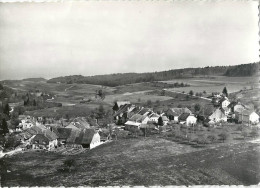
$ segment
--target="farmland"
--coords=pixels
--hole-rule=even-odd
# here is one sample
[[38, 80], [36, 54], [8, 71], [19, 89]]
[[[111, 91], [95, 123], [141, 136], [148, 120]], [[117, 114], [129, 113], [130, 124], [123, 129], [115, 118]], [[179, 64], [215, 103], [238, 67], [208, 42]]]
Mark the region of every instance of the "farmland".
[[[125, 185], [190, 185], [207, 184], [211, 185], [222, 184], [230, 185], [231, 184], [238, 185], [243, 184], [245, 185], [256, 184], [260, 182], [259, 156], [260, 152], [260, 147], [258, 143], [243, 142], [239, 142], [235, 144], [226, 144], [210, 147], [205, 147], [198, 149], [188, 145], [184, 145], [157, 137], [150, 137], [146, 138], [136, 138], [114, 141], [103, 145], [88, 152], [77, 155], [76, 160], [76, 168], [70, 172], [60, 172], [59, 169], [62, 165], [64, 160], [71, 157], [57, 154], [51, 153], [31, 152], [19, 154], [6, 158], [1, 161], [2, 186], [79, 186], [86, 185], [90, 186]], [[5, 170], [9, 170], [8, 174]]]
[[252, 87], [253, 88], [259, 88], [259, 82], [258, 77], [233, 77], [217, 76], [206, 78], [208, 77], [196, 77], [184, 79], [178, 79], [166, 81], [162, 82], [168, 83], [181, 82], [190, 84], [190, 87], [181, 88], [177, 88], [169, 89], [173, 91], [178, 91], [180, 92], [185, 91], [186, 93], [192, 90], [195, 92], [201, 92], [206, 91], [206, 92], [211, 94], [213, 92], [221, 92], [224, 87], [228, 88], [229, 93], [236, 92], [242, 90], [246, 88], [248, 89]]

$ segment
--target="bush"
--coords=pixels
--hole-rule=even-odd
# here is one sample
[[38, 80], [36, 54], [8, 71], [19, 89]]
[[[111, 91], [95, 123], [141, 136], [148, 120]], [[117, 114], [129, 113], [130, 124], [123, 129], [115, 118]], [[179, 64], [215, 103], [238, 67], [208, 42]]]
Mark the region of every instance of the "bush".
[[218, 135], [221, 141], [222, 140], [224, 143], [225, 139], [226, 141], [229, 135], [227, 134], [228, 133], [224, 131]]
[[218, 138], [217, 137], [216, 135], [210, 135], [206, 138], [212, 143], [216, 142]]

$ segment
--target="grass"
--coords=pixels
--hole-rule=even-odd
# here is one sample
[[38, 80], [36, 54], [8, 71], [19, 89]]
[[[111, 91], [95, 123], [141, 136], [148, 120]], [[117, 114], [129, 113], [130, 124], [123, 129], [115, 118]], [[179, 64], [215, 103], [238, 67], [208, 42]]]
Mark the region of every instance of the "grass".
[[194, 148], [190, 146], [177, 143], [154, 136], [146, 138], [142, 137], [133, 139], [124, 139], [107, 143], [85, 153], [74, 156], [76, 161], [76, 169], [68, 173], [63, 173], [58, 170], [68, 157], [61, 155], [51, 153], [29, 152], [15, 155], [9, 158], [4, 159], [5, 165], [2, 164], [1, 169], [9, 169], [12, 172], [6, 173], [2, 170], [2, 186], [79, 186], [136, 185], [195, 185], [208, 184], [212, 185], [223, 184], [242, 184], [247, 185], [252, 184], [256, 184], [260, 181], [259, 166], [259, 145], [245, 142], [237, 144], [228, 144], [212, 148]]

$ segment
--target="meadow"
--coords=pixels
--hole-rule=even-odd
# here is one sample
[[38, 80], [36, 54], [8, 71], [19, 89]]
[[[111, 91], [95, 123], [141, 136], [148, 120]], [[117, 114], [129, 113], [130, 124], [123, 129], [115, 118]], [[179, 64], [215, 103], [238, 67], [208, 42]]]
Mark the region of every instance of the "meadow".
[[168, 90], [175, 91], [184, 92], [188, 93], [191, 90], [196, 93], [197, 92], [201, 92], [206, 91], [209, 95], [213, 92], [222, 92], [223, 88], [227, 87], [229, 93], [237, 92], [246, 88], [248, 89], [253, 88], [259, 88], [259, 78], [257, 77], [233, 77], [217, 76], [206, 78], [208, 77], [196, 77], [184, 79], [176, 79], [167, 81], [163, 81], [163, 82], [170, 83], [180, 82], [187, 83], [191, 86], [187, 87], [181, 88], [172, 88]]
[[[260, 146], [256, 143], [246, 142], [233, 144], [227, 143], [217, 146], [210, 147], [194, 148], [189, 145], [181, 144], [154, 136], [156, 137], [142, 137], [136, 138], [122, 139], [104, 144], [96, 148], [76, 156], [67, 156], [54, 153], [30, 152], [15, 155], [7, 158], [3, 158], [0, 162], [1, 172], [1, 186], [86, 186], [131, 185], [129, 186], [143, 185], [147, 186], [152, 185], [199, 185], [203, 184], [208, 185], [247, 185], [258, 184], [260, 181], [260, 166], [259, 162]], [[62, 172], [58, 169], [62, 168], [64, 160], [73, 158], [76, 162], [75, 168], [70, 172]]]

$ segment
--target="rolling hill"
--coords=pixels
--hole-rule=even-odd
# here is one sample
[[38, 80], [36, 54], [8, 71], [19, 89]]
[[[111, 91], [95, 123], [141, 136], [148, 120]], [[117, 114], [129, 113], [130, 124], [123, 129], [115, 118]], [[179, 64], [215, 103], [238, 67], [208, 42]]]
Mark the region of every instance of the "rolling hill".
[[209, 67], [209, 66], [202, 68], [191, 68], [177, 69], [165, 71], [158, 72], [142, 73], [123, 73], [103, 75], [89, 76], [76, 75], [60, 77], [53, 78], [47, 81], [49, 83], [65, 83], [70, 84], [74, 83], [85, 84], [91, 84], [109, 86], [113, 86], [111, 87], [122, 85], [135, 83], [157, 81], [161, 81], [170, 80], [176, 78], [188, 78], [196, 76], [220, 76], [239, 77], [252, 76], [257, 75], [259, 71], [259, 67], [260, 63], [243, 64], [232, 66], [221, 66]]

